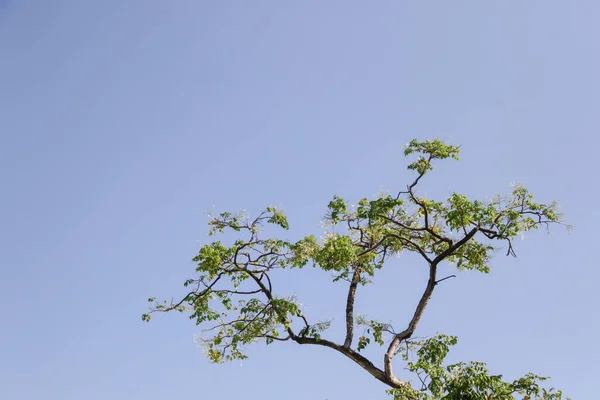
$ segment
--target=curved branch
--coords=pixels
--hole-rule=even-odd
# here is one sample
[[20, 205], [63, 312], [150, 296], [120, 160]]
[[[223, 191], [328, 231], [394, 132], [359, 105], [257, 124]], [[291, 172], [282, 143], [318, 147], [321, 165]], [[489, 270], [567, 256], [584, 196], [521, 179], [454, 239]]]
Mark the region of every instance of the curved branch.
[[289, 335], [284, 338], [277, 337], [270, 335], [264, 334], [266, 335], [259, 335], [256, 337], [261, 337], [267, 339], [277, 341], [287, 341], [291, 339], [291, 335], [290, 337]]
[[349, 358], [364, 369], [375, 378], [387, 385], [393, 388], [399, 388], [405, 386], [406, 382], [392, 376], [388, 376], [385, 372], [378, 368], [370, 361], [365, 357], [353, 350], [330, 341], [321, 339], [316, 339], [308, 337], [294, 337], [293, 340], [300, 344], [309, 344], [327, 347], [337, 351]]

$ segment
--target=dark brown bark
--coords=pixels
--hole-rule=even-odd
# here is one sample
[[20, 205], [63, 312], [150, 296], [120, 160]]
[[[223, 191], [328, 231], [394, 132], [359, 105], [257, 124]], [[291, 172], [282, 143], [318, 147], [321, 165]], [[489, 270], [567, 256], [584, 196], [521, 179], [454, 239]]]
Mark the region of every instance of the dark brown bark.
[[292, 339], [300, 344], [309, 344], [327, 347], [335, 350], [341, 353], [353, 361], [364, 369], [374, 377], [383, 383], [393, 388], [399, 388], [406, 384], [406, 383], [394, 377], [388, 377], [385, 372], [378, 368], [370, 361], [356, 351], [327, 340], [317, 339], [305, 337], [296, 337]]
[[355, 297], [358, 284], [360, 281], [360, 268], [356, 267], [353, 274], [350, 284], [347, 298], [346, 307], [346, 335], [344, 343], [344, 347], [349, 348], [351, 347], [353, 339], [354, 327], [354, 312], [353, 314]]
[[436, 285], [437, 265], [463, 245], [477, 233], [478, 229], [474, 228], [459, 241], [455, 243], [435, 258], [430, 264], [429, 278], [427, 285], [410, 322], [407, 328], [395, 336], [392, 340], [384, 357], [384, 368], [386, 375], [390, 378], [394, 378], [392, 364], [392, 360], [396, 352], [402, 341], [409, 339], [413, 334], [419, 322]]

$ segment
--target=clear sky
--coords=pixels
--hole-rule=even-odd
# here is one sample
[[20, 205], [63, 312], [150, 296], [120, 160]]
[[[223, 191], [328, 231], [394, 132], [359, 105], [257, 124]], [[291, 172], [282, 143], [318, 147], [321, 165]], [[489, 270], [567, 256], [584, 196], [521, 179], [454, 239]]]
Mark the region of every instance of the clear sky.
[[[0, 398], [57, 400], [102, 399], [387, 399], [382, 384], [335, 352], [287, 343], [252, 347], [248, 361], [217, 366], [209, 364], [192, 339], [201, 330], [181, 315], [158, 316], [149, 325], [140, 321], [148, 297], [184, 294], [183, 281], [193, 274], [192, 256], [207, 238], [205, 210], [247, 210], [252, 214], [271, 204], [285, 208], [291, 222], [288, 239], [322, 231], [318, 223], [333, 193], [354, 200], [386, 188], [396, 191], [410, 182], [401, 148], [412, 138], [440, 138], [462, 145], [462, 161], [442, 163], [423, 184], [422, 195], [444, 197], [454, 190], [479, 198], [509, 190], [508, 182], [524, 182], [541, 202], [558, 199], [574, 231], [535, 232], [517, 243], [518, 259], [497, 255], [490, 276], [463, 272], [437, 289], [417, 333], [424, 336], [438, 331], [460, 336], [451, 359], [487, 361], [491, 370], [513, 378], [528, 371], [554, 376], [554, 384], [576, 399], [595, 399], [600, 346], [596, 335], [600, 327], [597, 250], [600, 104], [600, 4], [596, 1], [328, 1], [0, 0], [0, 304]], [[424, 283], [424, 266], [408, 256], [377, 276], [374, 287], [359, 291], [357, 311], [405, 326]], [[340, 340], [344, 290], [325, 274], [307, 271], [275, 283], [280, 294], [297, 293], [308, 315], [335, 317], [332, 339]]]

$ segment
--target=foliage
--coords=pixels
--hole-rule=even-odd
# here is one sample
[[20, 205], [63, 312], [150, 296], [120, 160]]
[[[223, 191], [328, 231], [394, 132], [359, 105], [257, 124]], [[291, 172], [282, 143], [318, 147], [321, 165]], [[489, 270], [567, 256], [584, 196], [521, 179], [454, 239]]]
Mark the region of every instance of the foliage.
[[[151, 313], [175, 311], [184, 312], [199, 325], [207, 326], [207, 337], [201, 340], [211, 361], [217, 363], [246, 358], [245, 347], [259, 340], [267, 342], [285, 341], [329, 347], [348, 357], [390, 388], [389, 392], [396, 399], [511, 399], [518, 395], [525, 399], [561, 399], [561, 392], [542, 389], [539, 385], [545, 378], [530, 374], [511, 382], [504, 382], [501, 375], [490, 375], [483, 363], [472, 362], [442, 365], [450, 346], [456, 343], [455, 337], [441, 335], [422, 341], [411, 340], [436, 285], [446, 278], [439, 278], [437, 268], [442, 261], [453, 263], [457, 269], [489, 273], [491, 257], [503, 244], [508, 255], [514, 255], [513, 239], [530, 230], [560, 222], [556, 203], [537, 203], [526, 188], [515, 184], [509, 196], [497, 196], [487, 201], [470, 199], [465, 195], [453, 193], [443, 202], [418, 196], [416, 187], [424, 176], [433, 170], [433, 161], [451, 158], [458, 159], [459, 147], [436, 140], [412, 141], [405, 147], [404, 156], [417, 155], [407, 168], [416, 172], [416, 179], [395, 196], [385, 193], [372, 200], [363, 197], [353, 206], [341, 197], [334, 196], [327, 208], [325, 224], [336, 228], [319, 242], [312, 234], [294, 242], [272, 237], [263, 237], [262, 228], [269, 223], [287, 231], [289, 223], [281, 210], [269, 207], [253, 219], [243, 213], [224, 212], [210, 217], [210, 236], [229, 230], [243, 234], [243, 238], [229, 246], [217, 241], [204, 245], [194, 259], [197, 275], [184, 283], [192, 289], [177, 302], [157, 302], [151, 297], [151, 310], [141, 318], [149, 322]], [[370, 283], [370, 279], [389, 259], [405, 252], [417, 253], [429, 267], [429, 276], [411, 319], [404, 330], [397, 332], [392, 325], [354, 315], [354, 304], [357, 288]], [[323, 338], [324, 331], [331, 325], [329, 321], [309, 322], [296, 298], [279, 296], [274, 291], [271, 276], [274, 271], [306, 267], [311, 266], [334, 274], [334, 281], [346, 281], [349, 289], [346, 304], [346, 335], [342, 344]], [[398, 379], [393, 373], [392, 360], [399, 353], [409, 369], [418, 379], [418, 386]], [[380, 369], [360, 353], [373, 343], [386, 347], [383, 357], [384, 368]], [[365, 326], [365, 333], [355, 341], [354, 330], [357, 325]]]
[[430, 400], [438, 399], [457, 400], [512, 400], [518, 395], [527, 400], [556, 400], [562, 398], [562, 392], [554, 389], [546, 389], [539, 385], [548, 378], [529, 373], [511, 382], [502, 380], [502, 375], [490, 375], [484, 363], [478, 362], [461, 362], [445, 366], [441, 365], [451, 346], [456, 344], [457, 337], [438, 334], [435, 337], [420, 341], [406, 341], [400, 350], [402, 358], [407, 364], [407, 369], [415, 374], [419, 382], [419, 386], [406, 385], [400, 388], [387, 390], [396, 400], [407, 399]]

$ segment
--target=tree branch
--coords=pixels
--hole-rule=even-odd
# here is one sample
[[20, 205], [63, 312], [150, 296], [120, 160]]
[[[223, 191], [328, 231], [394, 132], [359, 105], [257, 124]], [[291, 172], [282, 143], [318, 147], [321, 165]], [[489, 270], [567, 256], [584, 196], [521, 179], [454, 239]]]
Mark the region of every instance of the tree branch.
[[393, 388], [399, 388], [404, 386], [408, 383], [394, 377], [389, 377], [385, 372], [378, 368], [370, 361], [365, 357], [353, 350], [330, 341], [321, 339], [316, 339], [308, 337], [294, 337], [293, 340], [300, 344], [309, 344], [327, 347], [337, 351], [349, 358], [364, 369], [375, 378], [387, 385]]
[[354, 328], [354, 316], [353, 318], [354, 303], [356, 292], [357, 287], [360, 280], [360, 267], [355, 267], [353, 275], [350, 284], [347, 298], [346, 307], [346, 335], [344, 343], [344, 347], [350, 348], [352, 344]]
[[397, 239], [412, 246], [428, 263], [432, 263], [432, 261], [425, 252], [422, 248], [415, 243], [410, 240], [394, 234], [386, 234], [386, 235], [382, 241], [382, 242], [386, 239], [390, 237], [396, 238]]
[[[380, 215], [380, 217], [404, 229], [415, 232], [419, 232], [422, 231], [427, 232], [437, 239], [448, 244], [452, 244], [452, 240], [449, 238], [438, 234], [429, 226], [428, 217], [425, 222], [426, 226], [422, 227], [411, 227], [400, 222], [392, 218], [388, 217], [384, 215]], [[424, 206], [417, 202], [423, 209]], [[426, 217], [428, 215], [425, 213]]]
[[[273, 300], [273, 297], [271, 292], [264, 284], [261, 280], [261, 279], [256, 277], [254, 274], [250, 274], [251, 278], [255, 281], [270, 302], [274, 301]], [[297, 337], [289, 325], [286, 329], [286, 330], [290, 336], [290, 337], [294, 338]], [[281, 320], [285, 321], [285, 315], [281, 315], [279, 311], [275, 306], [274, 309], [276, 313], [277, 313]]]
[[437, 265], [443, 260], [459, 248], [474, 236], [477, 232], [479, 228], [473, 228], [467, 235], [444, 251], [433, 260], [430, 264], [429, 279], [423, 294], [418, 304], [411, 320], [406, 329], [395, 336], [392, 340], [384, 357], [384, 367], [386, 375], [391, 379], [394, 378], [392, 364], [392, 360], [401, 342], [411, 337], [415, 330], [419, 322], [436, 285]]
[[456, 275], [450, 275], [448, 276], [443, 278], [436, 281], [436, 284], [438, 284], [443, 281], [451, 278], [456, 278]]

